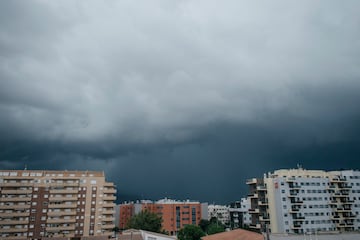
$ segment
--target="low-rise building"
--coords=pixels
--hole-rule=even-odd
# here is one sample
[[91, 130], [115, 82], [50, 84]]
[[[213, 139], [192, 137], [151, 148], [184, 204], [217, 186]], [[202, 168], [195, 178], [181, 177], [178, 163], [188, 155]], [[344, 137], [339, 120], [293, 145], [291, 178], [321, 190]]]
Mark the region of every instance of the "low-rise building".
[[121, 204], [120, 207], [120, 221], [119, 229], [125, 229], [127, 222], [131, 217], [140, 212], [146, 210], [157, 214], [163, 218], [162, 226], [163, 230], [167, 231], [171, 235], [176, 235], [178, 231], [186, 225], [198, 225], [201, 219], [207, 219], [207, 211], [204, 212], [203, 208], [207, 208], [207, 203], [201, 203], [197, 201], [192, 201], [188, 200], [184, 201], [179, 201], [165, 198], [167, 199], [162, 199], [155, 202], [147, 200], [144, 200], [134, 203], [133, 202]]
[[219, 205], [212, 204], [208, 205], [208, 220], [215, 217], [217, 220], [226, 226], [228, 226], [230, 222], [230, 219], [229, 206], [223, 205]]

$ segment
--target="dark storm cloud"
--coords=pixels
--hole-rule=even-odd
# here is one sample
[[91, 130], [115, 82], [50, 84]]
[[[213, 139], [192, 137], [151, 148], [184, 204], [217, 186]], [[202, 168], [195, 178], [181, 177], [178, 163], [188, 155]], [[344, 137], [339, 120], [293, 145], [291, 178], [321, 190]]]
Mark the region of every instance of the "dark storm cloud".
[[20, 168], [26, 165], [32, 169], [87, 169], [104, 170], [109, 178], [118, 184], [120, 199], [174, 197], [224, 202], [237, 199], [245, 193], [245, 179], [279, 168], [295, 167], [298, 162], [308, 168], [336, 169], [341, 168], [359, 168], [359, 150], [360, 54], [359, 3], [355, 1], [305, 1], [251, 2], [226, 1], [220, 5], [214, 1], [159, 1], [153, 2], [109, 1], [105, 3], [94, 1], [1, 1], [0, 11], [0, 168]]

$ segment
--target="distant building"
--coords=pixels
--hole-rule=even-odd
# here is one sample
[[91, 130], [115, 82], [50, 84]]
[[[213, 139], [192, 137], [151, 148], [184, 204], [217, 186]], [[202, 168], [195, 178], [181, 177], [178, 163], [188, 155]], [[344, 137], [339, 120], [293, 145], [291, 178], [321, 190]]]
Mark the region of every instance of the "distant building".
[[153, 213], [155, 213], [162, 217], [163, 220], [162, 225], [163, 229], [167, 231], [171, 235], [176, 235], [178, 231], [186, 225], [198, 225], [201, 219], [207, 219], [207, 212], [208, 211], [204, 212], [203, 208], [207, 209], [207, 203], [202, 203], [195, 201], [179, 201], [168, 199], [163, 199], [155, 202], [144, 200], [134, 203], [125, 203], [120, 205], [120, 221], [119, 229], [125, 229], [127, 222], [131, 217], [140, 212], [144, 210], [147, 210]]
[[250, 201], [250, 207], [249, 212], [252, 217], [250, 227], [263, 232], [268, 231], [274, 233], [303, 234], [308, 233], [317, 234], [323, 232], [337, 232], [360, 231], [360, 172], [351, 170], [326, 172], [319, 170], [306, 170], [298, 167], [298, 169], [278, 170], [272, 173], [265, 174], [263, 178], [255, 178], [247, 180], [250, 191], [248, 197]]
[[122, 234], [118, 236], [118, 240], [175, 240], [178, 239], [174, 236], [170, 236], [162, 234], [152, 232], [141, 230], [130, 229], [122, 232]]
[[230, 221], [229, 207], [224, 205], [217, 205], [212, 204], [208, 205], [208, 220], [209, 220], [214, 217], [219, 221], [226, 226], [228, 226]]
[[248, 198], [241, 198], [241, 201], [237, 201], [230, 204], [229, 212], [230, 218], [230, 226], [228, 226], [232, 229], [241, 228], [245, 228], [249, 226], [251, 222], [251, 215], [249, 214], [250, 202]]
[[24, 170], [20, 171], [12, 170], [0, 170], [0, 239], [41, 239], [61, 237], [76, 237], [78, 238], [90, 236], [109, 236], [113, 234], [112, 230], [114, 227], [114, 203], [116, 190], [114, 184], [105, 181], [105, 177], [103, 172], [86, 171], [46, 171]]

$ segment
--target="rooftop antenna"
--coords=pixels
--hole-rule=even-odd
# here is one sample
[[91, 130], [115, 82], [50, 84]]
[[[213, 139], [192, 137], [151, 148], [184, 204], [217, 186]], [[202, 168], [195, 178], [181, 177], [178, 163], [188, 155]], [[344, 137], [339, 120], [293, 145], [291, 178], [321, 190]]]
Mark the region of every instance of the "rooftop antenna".
[[27, 165], [25, 163], [24, 170], [27, 170]]

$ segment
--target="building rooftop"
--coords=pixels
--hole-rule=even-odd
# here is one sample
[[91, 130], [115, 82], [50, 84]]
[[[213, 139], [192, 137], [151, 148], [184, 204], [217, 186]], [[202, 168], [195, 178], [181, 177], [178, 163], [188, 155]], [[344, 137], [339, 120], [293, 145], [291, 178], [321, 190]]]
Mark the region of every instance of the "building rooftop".
[[237, 229], [231, 231], [215, 234], [203, 237], [202, 240], [263, 240], [264, 238], [262, 234], [257, 233], [241, 229]]

